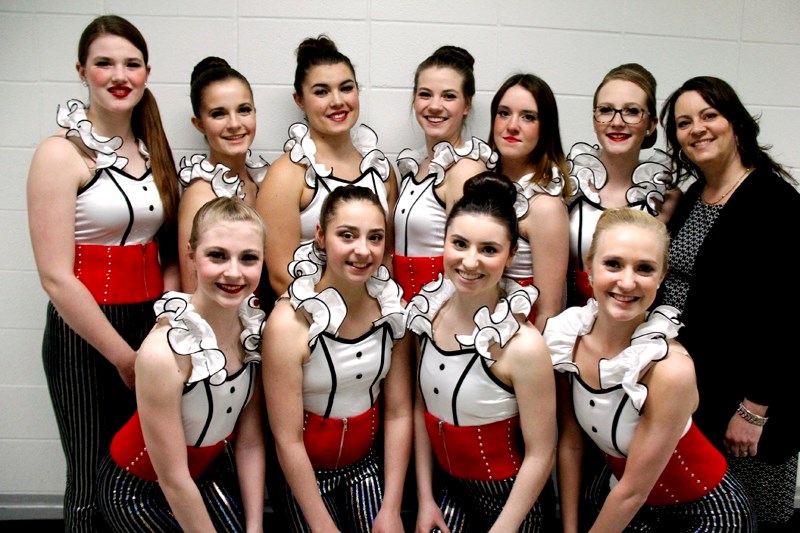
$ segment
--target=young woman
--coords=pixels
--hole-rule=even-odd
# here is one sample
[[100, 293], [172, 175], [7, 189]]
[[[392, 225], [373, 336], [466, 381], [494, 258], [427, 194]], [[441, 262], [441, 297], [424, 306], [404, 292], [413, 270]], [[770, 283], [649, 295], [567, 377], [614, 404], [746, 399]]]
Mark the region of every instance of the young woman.
[[62, 130], [40, 143], [33, 157], [27, 181], [27, 202], [31, 240], [41, 283], [49, 298], [43, 346], [44, 369], [67, 464], [64, 516], [65, 526], [69, 531], [96, 531], [104, 527], [95, 500], [96, 467], [114, 434], [136, 409], [133, 388], [136, 351], [154, 323], [152, 304], [166, 288], [179, 288], [179, 277], [175, 252], [175, 217], [178, 201], [178, 185], [170, 147], [164, 135], [156, 102], [146, 85], [150, 69], [147, 45], [141, 33], [128, 20], [112, 15], [98, 17], [85, 28], [79, 41], [77, 71], [89, 94], [89, 106], [75, 99], [58, 108], [57, 120]]
[[[285, 502], [293, 531], [326, 531], [395, 532], [403, 530], [400, 514], [404, 482], [412, 444], [412, 411], [410, 357], [400, 288], [389, 276], [388, 269], [382, 264], [386, 243], [386, 217], [380, 199], [366, 187], [348, 185], [331, 190], [323, 203], [314, 241], [299, 248], [289, 269], [296, 277], [285, 296], [277, 302], [265, 328], [264, 357], [264, 378], [269, 421], [276, 441], [278, 457], [289, 487]], [[382, 453], [372, 445], [382, 425], [384, 447]]]
[[426, 283], [435, 279], [442, 271], [442, 255], [446, 214], [461, 196], [464, 182], [472, 176], [495, 166], [497, 156], [486, 143], [474, 137], [466, 142], [461, 141], [465, 122], [471, 110], [473, 97], [475, 93], [474, 58], [463, 48], [448, 45], [439, 48], [419, 65], [415, 73], [413, 107], [416, 118], [425, 135], [425, 149], [418, 152], [406, 148], [398, 155], [397, 163], [401, 180], [399, 197], [394, 212], [395, 243], [393, 261], [393, 274], [403, 288], [405, 301], [409, 300]]
[[541, 332], [547, 319], [563, 310], [563, 305], [569, 254], [569, 221], [566, 204], [570, 189], [564, 177], [569, 170], [561, 144], [556, 100], [548, 84], [534, 74], [515, 74], [508, 78], [497, 91], [491, 103], [491, 127], [489, 144], [499, 155], [497, 169], [515, 183], [521, 196], [518, 208], [520, 238], [517, 251], [505, 275], [524, 285], [534, 284], [539, 291], [530, 320]]
[[[792, 246], [787, 246], [787, 233], [793, 230], [800, 207], [800, 197], [787, 171], [773, 160], [758, 140], [759, 126], [730, 85], [719, 78], [705, 76], [689, 79], [667, 99], [660, 115], [676, 169], [693, 171], [699, 179], [681, 199], [669, 226], [674, 239], [670, 251], [670, 271], [663, 288], [663, 302], [683, 309], [682, 319], [685, 324], [679, 339], [694, 356], [701, 401], [695, 421], [716, 447], [727, 454], [732, 468], [755, 502], [761, 532], [789, 531], [793, 513], [800, 441], [796, 430], [797, 400], [795, 378], [800, 370], [799, 360], [784, 348], [785, 334], [796, 329], [796, 313], [793, 306], [800, 296], [797, 285], [777, 273], [794, 263]], [[744, 287], [741, 265], [747, 265]]]
[[[419, 506], [416, 531], [430, 532], [432, 528], [453, 533], [465, 531], [552, 531], [555, 506], [550, 479], [556, 439], [555, 388], [549, 353], [540, 333], [526, 320], [536, 296], [534, 287], [523, 287], [502, 275], [515, 253], [519, 237], [514, 203], [518, 193], [514, 185], [504, 176], [486, 171], [466, 181], [463, 197], [454, 205], [447, 220], [444, 253], [444, 278], [427, 284], [408, 306], [408, 328], [419, 336], [417, 401], [415, 405], [415, 458]], [[445, 470], [441, 480], [434, 480], [434, 468]]]
[[656, 80], [648, 70], [636, 63], [622, 64], [608, 72], [596, 90], [593, 101], [593, 123], [598, 145], [592, 146], [585, 143], [577, 143], [571, 148], [568, 157], [571, 166], [570, 175], [572, 196], [569, 202], [570, 234], [570, 264], [567, 305], [584, 305], [593, 294], [588, 283], [584, 258], [589, 247], [597, 220], [605, 208], [627, 206], [644, 210], [666, 222], [674, 209], [680, 194], [677, 177], [670, 172], [669, 156], [656, 148], [650, 158], [641, 161], [641, 150], [653, 147], [657, 137]]
[[663, 222], [640, 210], [624, 207], [606, 209], [599, 218], [586, 261], [595, 296], [583, 307], [572, 307], [548, 321], [544, 333], [558, 377], [559, 435], [557, 472], [564, 533], [578, 532], [580, 469], [585, 433], [603, 453], [616, 480], [589, 531], [755, 532], [755, 516], [744, 488], [730, 473], [724, 456], [713, 447], [692, 421], [692, 415], [703, 398], [698, 394], [693, 361], [675, 338], [680, 327], [677, 309], [664, 305], [649, 311], [667, 271], [669, 236]]
[[193, 110], [192, 124], [205, 138], [209, 148], [209, 155], [194, 154], [190, 159], [182, 158], [179, 176], [182, 192], [178, 214], [178, 250], [180, 259], [182, 290], [187, 293], [194, 293], [196, 276], [190, 269], [189, 248], [185, 246], [191, 232], [193, 218], [200, 206], [219, 196], [239, 197], [249, 206], [255, 206], [258, 189], [268, 168], [266, 161], [253, 161], [249, 159], [249, 149], [256, 135], [256, 109], [251, 88], [246, 78], [221, 58], [210, 56], [202, 60], [194, 67], [191, 78], [190, 96]]
[[[136, 382], [137, 412], [116, 435], [99, 472], [99, 496], [104, 517], [115, 531], [262, 531], [265, 483], [262, 389], [259, 370], [261, 330], [265, 316], [252, 294], [258, 284], [263, 263], [265, 229], [257, 213], [237, 198], [221, 197], [206, 203], [197, 211], [189, 241], [189, 256], [196, 278], [194, 294], [168, 292], [154, 305], [158, 323], [144, 341], [136, 359]], [[233, 474], [228, 449], [232, 445], [236, 468]]]
[[[284, 147], [285, 153], [272, 164], [266, 178], [268, 184], [258, 198], [257, 207], [269, 230], [266, 251], [268, 272], [271, 285], [277, 296], [285, 292], [292, 279], [287, 268], [298, 245], [313, 241], [322, 203], [331, 189], [351, 183], [370, 188], [378, 195], [385, 210], [390, 214], [397, 197], [396, 180], [390, 163], [377, 147], [377, 134], [365, 125], [356, 126], [360, 108], [358, 84], [352, 63], [327, 36], [305, 39], [298, 47], [294, 86], [294, 101], [305, 115], [305, 123], [295, 123], [289, 129], [289, 138]], [[386, 236], [388, 246], [393, 245], [392, 227], [388, 224]]]

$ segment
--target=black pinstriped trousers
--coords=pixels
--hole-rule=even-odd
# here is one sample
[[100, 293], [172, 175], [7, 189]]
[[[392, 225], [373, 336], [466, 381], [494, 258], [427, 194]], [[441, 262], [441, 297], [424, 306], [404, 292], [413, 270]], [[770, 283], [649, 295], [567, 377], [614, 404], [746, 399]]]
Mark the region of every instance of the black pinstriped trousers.
[[[64, 515], [65, 529], [69, 531], [106, 531], [107, 527], [98, 510], [95, 493], [96, 473], [100, 460], [108, 450], [113, 436], [135, 411], [135, 394], [125, 386], [115, 367], [65, 323], [52, 304], [48, 304], [42, 351], [44, 370], [67, 464]], [[107, 318], [119, 333], [136, 350], [155, 323], [153, 300], [145, 303], [100, 306]]]

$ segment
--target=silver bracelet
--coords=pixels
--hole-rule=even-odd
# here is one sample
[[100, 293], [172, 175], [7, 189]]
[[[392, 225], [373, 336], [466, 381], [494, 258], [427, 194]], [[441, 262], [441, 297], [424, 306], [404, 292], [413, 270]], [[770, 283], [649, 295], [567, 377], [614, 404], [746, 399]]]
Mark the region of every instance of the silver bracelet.
[[754, 413], [749, 410], [745, 407], [743, 403], [740, 403], [737, 409], [737, 413], [745, 420], [749, 423], [760, 427], [765, 425], [768, 419], [768, 417], [761, 416]]

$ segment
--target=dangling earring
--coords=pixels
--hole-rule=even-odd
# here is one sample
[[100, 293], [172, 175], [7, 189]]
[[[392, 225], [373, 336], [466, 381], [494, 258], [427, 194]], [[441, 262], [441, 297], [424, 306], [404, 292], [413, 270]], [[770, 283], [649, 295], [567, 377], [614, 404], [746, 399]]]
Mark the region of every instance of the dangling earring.
[[588, 279], [588, 280], [591, 285], [593, 281], [593, 277], [590, 275], [589, 274]]
[[84, 87], [88, 87], [88, 83], [84, 78], [81, 82], [82, 86]]

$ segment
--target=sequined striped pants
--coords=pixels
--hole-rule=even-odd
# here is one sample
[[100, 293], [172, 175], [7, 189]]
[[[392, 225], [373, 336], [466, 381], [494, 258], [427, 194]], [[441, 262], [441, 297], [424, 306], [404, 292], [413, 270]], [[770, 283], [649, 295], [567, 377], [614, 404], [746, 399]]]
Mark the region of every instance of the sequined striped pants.
[[[175, 519], [170, 507], [158, 483], [140, 478], [119, 467], [108, 453], [100, 464], [98, 476], [98, 503], [105, 519], [113, 531], [120, 533], [151, 532], [179, 533], [183, 531]], [[245, 532], [244, 517], [232, 453], [228, 448], [196, 482], [200, 494], [217, 532]]]
[[743, 486], [729, 471], [725, 475], [719, 485], [704, 497], [692, 502], [662, 506], [645, 506], [639, 511], [625, 531], [630, 532], [665, 533], [749, 533], [757, 531], [756, 516], [752, 503]]
[[[65, 530], [93, 532], [107, 530], [96, 505], [95, 488], [97, 467], [104, 454], [108, 451], [112, 437], [135, 411], [135, 395], [122, 381], [115, 367], [110, 363], [63, 321], [53, 305], [48, 303], [42, 350], [43, 365], [67, 466], [64, 508]], [[100, 305], [101, 309], [114, 327], [133, 348], [137, 349], [156, 321], [152, 301], [138, 304], [118, 305]]]
[[[332, 469], [316, 469], [315, 472], [320, 494], [328, 511], [342, 533], [369, 533], [382, 502], [382, 491], [379, 476], [378, 456], [374, 448], [366, 457], [344, 467]], [[292, 531], [296, 533], [311, 533], [299, 506], [287, 486], [282, 502]]]
[[[443, 489], [438, 502], [451, 533], [482, 533], [489, 530], [503, 509], [513, 486], [516, 476], [502, 480], [491, 481], [473, 480], [452, 477], [448, 474], [439, 471], [443, 479]], [[521, 533], [547, 533], [555, 531], [555, 496], [552, 483], [549, 479], [543, 488], [539, 498], [532, 507], [518, 530]], [[433, 531], [438, 533], [438, 528]]]

